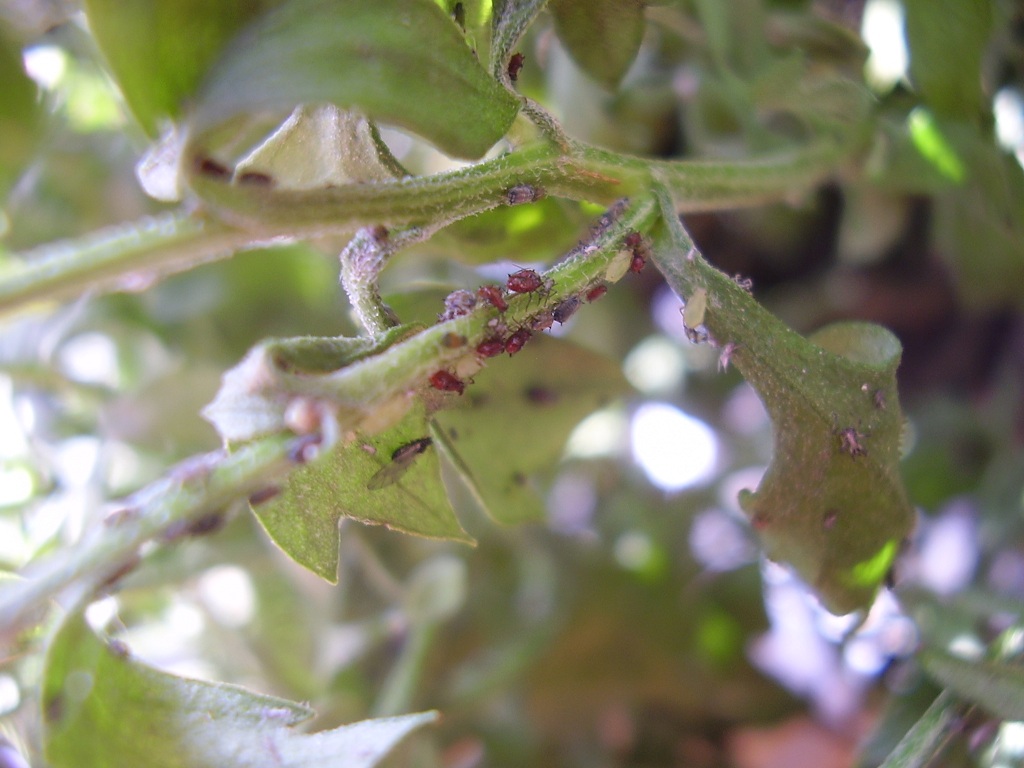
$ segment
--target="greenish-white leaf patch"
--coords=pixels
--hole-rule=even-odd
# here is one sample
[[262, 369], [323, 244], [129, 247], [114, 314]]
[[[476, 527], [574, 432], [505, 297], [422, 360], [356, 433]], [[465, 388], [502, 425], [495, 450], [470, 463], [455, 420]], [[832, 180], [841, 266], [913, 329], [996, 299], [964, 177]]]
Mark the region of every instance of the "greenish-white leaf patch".
[[105, 768], [109, 766], [145, 766], [151, 768], [260, 768], [271, 765], [289, 768], [340, 765], [350, 768], [373, 768], [406, 735], [436, 718], [431, 712], [361, 722], [309, 735], [298, 732], [292, 727], [315, 714], [304, 705], [284, 699], [263, 695], [232, 685], [192, 680], [161, 672], [132, 658], [130, 650], [117, 641], [102, 642], [79, 616], [71, 616], [59, 630], [48, 648], [43, 684], [44, 738], [47, 759], [54, 768]]

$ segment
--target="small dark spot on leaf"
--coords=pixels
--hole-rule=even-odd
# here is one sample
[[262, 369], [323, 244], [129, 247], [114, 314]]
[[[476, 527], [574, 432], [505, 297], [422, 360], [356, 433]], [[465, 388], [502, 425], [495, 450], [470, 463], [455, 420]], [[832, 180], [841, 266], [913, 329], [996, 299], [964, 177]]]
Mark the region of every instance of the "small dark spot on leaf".
[[541, 385], [532, 385], [526, 389], [525, 396], [528, 401], [536, 405], [543, 406], [547, 406], [555, 404], [559, 398], [558, 393]]
[[825, 512], [823, 519], [823, 526], [825, 530], [831, 530], [835, 525], [838, 519], [839, 511], [835, 509], [830, 509]]
[[231, 176], [231, 172], [227, 167], [211, 157], [205, 156], [199, 156], [194, 159], [194, 165], [195, 169], [198, 174], [214, 180], [228, 181]]
[[64, 712], [63, 697], [58, 692], [48, 701], [44, 705], [44, 716], [47, 722], [51, 724], [59, 723], [63, 716]]
[[264, 173], [253, 171], [247, 171], [237, 176], [236, 180], [238, 184], [245, 186], [272, 187], [275, 183], [274, 179], [269, 175]]
[[442, 346], [449, 349], [455, 349], [466, 345], [467, 341], [465, 336], [451, 332], [448, 332], [441, 338]]
[[220, 511], [215, 511], [201, 516], [192, 520], [179, 520], [172, 523], [163, 531], [160, 538], [165, 542], [170, 543], [188, 537], [196, 537], [213, 533], [221, 529], [225, 521], [225, 515]]
[[267, 502], [281, 493], [281, 487], [272, 485], [261, 489], [250, 495], [248, 499], [250, 505], [255, 507]]

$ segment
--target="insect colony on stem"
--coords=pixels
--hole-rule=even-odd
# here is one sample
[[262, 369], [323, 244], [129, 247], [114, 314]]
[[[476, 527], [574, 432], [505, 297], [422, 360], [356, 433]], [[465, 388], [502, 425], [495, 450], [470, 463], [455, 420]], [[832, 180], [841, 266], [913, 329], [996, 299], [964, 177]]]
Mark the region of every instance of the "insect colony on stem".
[[[519, 296], [539, 296], [546, 300], [554, 290], [554, 281], [529, 268], [520, 268], [506, 276], [505, 286], [485, 284], [472, 291], [461, 289], [455, 290], [446, 297], [443, 312], [438, 315], [438, 322], [446, 322], [469, 314], [479, 305], [488, 305], [500, 314], [488, 321], [486, 335], [473, 349], [474, 356], [479, 362], [506, 353], [511, 356], [521, 351], [535, 333], [550, 329], [554, 323], [565, 324], [583, 303], [592, 303], [607, 294], [608, 284], [601, 280], [577, 294], [566, 296], [549, 308], [540, 309], [510, 333], [503, 316], [509, 309], [509, 300]], [[630, 231], [622, 238], [621, 245], [629, 264], [623, 266], [623, 272], [641, 273], [651, 255], [650, 240], [638, 231]], [[429, 386], [441, 392], [463, 395], [466, 381], [450, 369], [439, 369], [428, 377]], [[511, 205], [532, 202], [543, 196], [543, 191], [526, 183], [508, 189], [507, 202]], [[596, 235], [603, 233], [622, 210], [620, 205], [617, 210], [606, 213], [591, 232]], [[448, 349], [459, 348], [452, 340], [465, 338], [449, 332], [442, 338], [442, 345]]]

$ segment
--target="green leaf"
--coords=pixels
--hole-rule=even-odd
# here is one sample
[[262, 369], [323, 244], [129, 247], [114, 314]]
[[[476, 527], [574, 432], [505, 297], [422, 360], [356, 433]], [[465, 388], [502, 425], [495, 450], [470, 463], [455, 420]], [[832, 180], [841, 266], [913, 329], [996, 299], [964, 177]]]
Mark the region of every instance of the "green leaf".
[[697, 257], [666, 195], [661, 201], [669, 233], [658, 244], [654, 258], [674, 291], [687, 298], [706, 290], [703, 324], [718, 344], [728, 349], [731, 360], [757, 392], [771, 418], [774, 431], [772, 460], [755, 494], [745, 490], [740, 501], [770, 558], [790, 564], [818, 595], [827, 610], [844, 614], [870, 605], [912, 524], [913, 514], [898, 471], [903, 420], [898, 401], [895, 376], [902, 350], [898, 341], [887, 329], [865, 323], [840, 323], [824, 329], [808, 340], [796, 334], [763, 308], [736, 283]]
[[400, 455], [400, 450], [430, 436], [424, 407], [421, 403], [397, 425], [370, 438], [356, 437], [355, 441], [335, 446], [325, 455], [291, 474], [281, 494], [253, 510], [271, 537], [291, 558], [331, 583], [336, 582], [339, 551], [339, 521], [345, 516], [370, 524], [381, 524], [398, 531], [427, 537], [472, 542], [455, 517], [440, 477], [439, 461], [435, 448], [428, 444]]
[[461, 404], [435, 415], [437, 444], [457, 455], [456, 465], [494, 519], [509, 525], [543, 518], [545, 512], [540, 490], [561, 457], [568, 435], [584, 416], [628, 392], [630, 388], [616, 362], [566, 341], [537, 334], [512, 360], [493, 358], [487, 368], [476, 375]]
[[84, 4], [91, 32], [117, 81], [128, 105], [148, 134], [157, 135], [162, 120], [179, 118], [186, 101], [194, 96], [202, 78], [224, 44], [248, 21], [281, 0], [219, 0], [215, 3], [204, 0], [85, 0]]
[[149, 768], [240, 768], [272, 765], [290, 768], [336, 765], [348, 768], [373, 768], [406, 735], [436, 718], [432, 712], [362, 722], [306, 736], [291, 727], [315, 714], [309, 708], [295, 702], [252, 692], [237, 686], [191, 680], [163, 673], [132, 659], [127, 649], [117, 642], [103, 643], [77, 615], [72, 617], [61, 627], [48, 649], [43, 686], [46, 755], [53, 768], [105, 768], [109, 766], [145, 766]]
[[522, 36], [533, 21], [547, 4], [549, 0], [495, 0], [492, 19], [491, 71], [496, 78], [503, 77], [508, 62]]
[[920, 718], [899, 742], [880, 768], [924, 768], [930, 764], [945, 744], [950, 731], [955, 725], [958, 714], [956, 705], [948, 693], [944, 692], [937, 697]]
[[616, 87], [626, 73], [636, 56], [643, 38], [645, 24], [644, 15], [645, 0], [552, 0], [549, 7], [554, 17], [557, 34], [576, 63], [594, 79], [610, 88]]
[[394, 124], [420, 135], [455, 157], [478, 158], [506, 133], [518, 110], [519, 101], [490, 77], [479, 64], [453, 21], [432, 0], [294, 0], [266, 14], [235, 39], [212, 70], [200, 95], [192, 121], [193, 130], [200, 134], [238, 116], [272, 110], [286, 110], [303, 103], [329, 102], [343, 108], [356, 108], [372, 120]]
[[906, 34], [910, 53], [910, 73], [912, 81], [930, 107], [941, 116], [977, 119], [985, 109], [982, 85], [982, 60], [992, 27], [992, 3], [988, 0], [904, 0]]
[[887, 329], [864, 323], [842, 323], [823, 329], [806, 341], [791, 332], [762, 329], [753, 351], [732, 358], [758, 392], [772, 419], [774, 431], [773, 458], [757, 491], [740, 499], [770, 558], [790, 563], [818, 594], [826, 608], [838, 614], [868, 606], [890, 568], [914, 518], [899, 473], [902, 416], [898, 405], [895, 377], [901, 345]]
[[919, 663], [931, 677], [961, 697], [982, 707], [999, 718], [1010, 721], [1024, 720], [1024, 668], [1017, 664], [983, 660], [969, 661], [935, 649], [924, 649], [918, 656]]

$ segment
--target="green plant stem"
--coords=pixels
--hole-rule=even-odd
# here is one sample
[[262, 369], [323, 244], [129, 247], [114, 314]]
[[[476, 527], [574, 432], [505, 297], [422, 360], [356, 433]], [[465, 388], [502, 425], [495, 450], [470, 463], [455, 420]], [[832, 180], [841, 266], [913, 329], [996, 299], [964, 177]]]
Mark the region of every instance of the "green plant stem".
[[[627, 274], [623, 261], [628, 264], [629, 254], [621, 249], [626, 232], [650, 230], [659, 216], [657, 204], [649, 196], [629, 206], [590, 242], [581, 247], [542, 276], [550, 288], [509, 298], [507, 312], [499, 313], [485, 303], [469, 314], [427, 328], [381, 352], [326, 375], [281, 375], [281, 387], [289, 394], [324, 398], [340, 408], [339, 418], [341, 431], [360, 430], [361, 424], [345, 419], [355, 414], [379, 417], [378, 404], [422, 385], [433, 371], [474, 355], [473, 350], [478, 343], [496, 333], [491, 323], [498, 323], [511, 330], [529, 326], [533, 318], [550, 311], [566, 298], [579, 295], [600, 282], [613, 283]], [[452, 348], [444, 342], [452, 336], [466, 339], [466, 344]], [[375, 432], [390, 425], [375, 423]]]
[[381, 227], [365, 227], [358, 230], [340, 254], [340, 280], [357, 318], [370, 335], [378, 335], [400, 324], [390, 307], [383, 303], [379, 290], [378, 278], [387, 261], [395, 252], [432, 236], [439, 227], [414, 227], [391, 233]]
[[426, 657], [437, 633], [437, 626], [434, 621], [413, 625], [410, 629], [397, 659], [382, 686], [373, 708], [373, 717], [388, 717], [406, 713], [412, 709], [413, 700], [421, 675]]
[[334, 233], [372, 222], [390, 226], [421, 225], [427, 222], [446, 223], [508, 203], [508, 190], [527, 184], [551, 196], [609, 204], [619, 197], [640, 195], [650, 190], [653, 172], [670, 191], [683, 211], [720, 210], [787, 199], [813, 186], [829, 173], [851, 148], [831, 138], [821, 138], [803, 147], [749, 160], [735, 161], [690, 160], [678, 161], [654, 161], [574, 142], [566, 153], [553, 143], [538, 142], [493, 159], [460, 170], [418, 178], [314, 190], [277, 190], [273, 188], [239, 186], [199, 176], [191, 180], [194, 190], [220, 216], [241, 226], [302, 237]]
[[230, 454], [220, 451], [194, 458], [169, 471], [167, 475], [124, 500], [123, 505], [102, 524], [95, 526], [69, 551], [63, 551], [26, 569], [21, 578], [0, 583], [0, 640], [9, 640], [43, 613], [48, 599], [56, 598], [66, 605], [75, 605], [93, 595], [107, 583], [115, 581], [130, 570], [138, 560], [141, 546], [155, 539], [173, 540], [175, 530], [187, 535], [188, 524], [225, 509], [229, 504], [267, 487], [285, 474], [295, 463], [289, 457], [294, 441], [281, 435], [252, 442]]
[[371, 227], [359, 229], [340, 254], [340, 281], [359, 322], [370, 335], [378, 335], [399, 324], [392, 311], [384, 304], [379, 292], [377, 278], [386, 261], [388, 254], [379, 241], [381, 235]]
[[0, 278], [0, 314], [37, 301], [59, 301], [75, 297], [89, 290], [137, 290], [147, 287], [159, 278], [188, 269], [208, 261], [229, 256], [238, 251], [259, 246], [251, 234], [233, 229], [222, 223], [202, 216], [180, 213], [157, 216], [101, 230], [84, 237], [52, 243], [22, 254], [19, 265]]
[[425, 177], [305, 191], [291, 191], [255, 186], [236, 185], [198, 175], [190, 183], [208, 210], [208, 215], [173, 214], [112, 228], [86, 237], [47, 246], [25, 255], [25, 266], [0, 280], [0, 313], [37, 300], [63, 300], [90, 290], [139, 289], [156, 279], [241, 250], [276, 242], [308, 239], [326, 235], [350, 235], [364, 225], [379, 224], [389, 227], [420, 226], [432, 231], [462, 218], [509, 203], [510, 190], [525, 185], [543, 194], [608, 204], [621, 197], [636, 197], [649, 193], [653, 173], [671, 193], [680, 211], [717, 210], [786, 199], [814, 185], [834, 169], [852, 147], [831, 138], [822, 138], [798, 149], [744, 161], [656, 161], [619, 154], [574, 142], [567, 153], [551, 143], [539, 142], [467, 168]]

